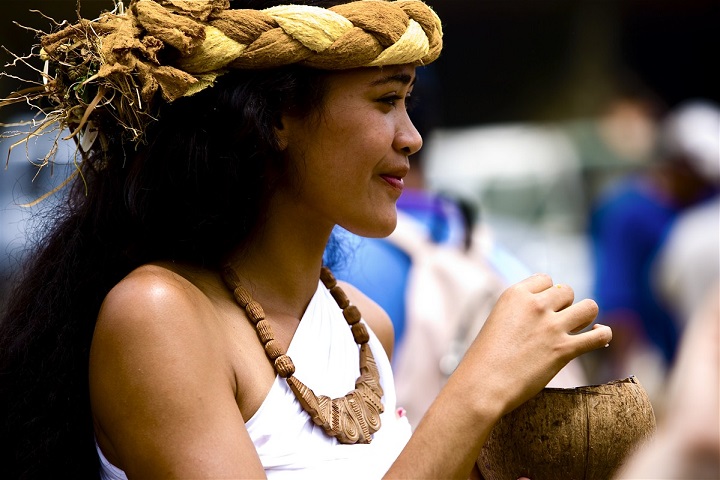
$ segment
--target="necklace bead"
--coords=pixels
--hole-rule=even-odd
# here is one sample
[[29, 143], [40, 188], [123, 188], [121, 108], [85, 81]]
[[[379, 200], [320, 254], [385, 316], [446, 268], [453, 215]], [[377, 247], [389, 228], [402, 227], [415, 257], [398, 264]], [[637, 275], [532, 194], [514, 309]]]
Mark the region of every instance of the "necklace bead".
[[259, 339], [278, 376], [285, 379], [304, 410], [309, 414], [314, 423], [321, 426], [328, 435], [337, 438], [340, 443], [350, 444], [359, 443], [370, 443], [372, 436], [381, 427], [380, 414], [385, 410], [382, 401], [383, 390], [380, 384], [379, 373], [371, 350], [368, 343], [370, 337], [366, 325], [360, 322], [361, 314], [358, 308], [351, 304], [346, 294], [338, 284], [332, 272], [326, 267], [321, 268], [320, 278], [340, 308], [351, 330], [354, 340], [359, 346], [359, 357], [360, 375], [356, 381], [356, 388], [343, 397], [332, 399], [324, 395], [318, 396], [308, 387], [294, 376], [295, 367], [291, 359], [275, 339], [272, 327], [266, 318], [263, 308], [240, 283], [240, 279], [231, 267], [227, 266], [222, 273], [223, 280], [232, 293], [239, 306], [245, 310], [247, 318], [255, 327]]

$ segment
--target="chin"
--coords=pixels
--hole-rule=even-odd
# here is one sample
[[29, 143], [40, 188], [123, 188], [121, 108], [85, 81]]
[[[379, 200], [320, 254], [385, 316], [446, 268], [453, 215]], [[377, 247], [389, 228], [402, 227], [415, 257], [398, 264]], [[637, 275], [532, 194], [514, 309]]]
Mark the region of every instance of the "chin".
[[379, 219], [376, 219], [372, 224], [344, 227], [349, 231], [357, 235], [368, 238], [383, 238], [389, 236], [395, 229], [397, 225], [397, 212], [393, 210], [393, 215]]
[[392, 228], [391, 228], [376, 232], [375, 234], [371, 234], [365, 235], [366, 237], [371, 238], [383, 238], [387, 237], [391, 234], [392, 234], [395, 229], [395, 224], [393, 224]]

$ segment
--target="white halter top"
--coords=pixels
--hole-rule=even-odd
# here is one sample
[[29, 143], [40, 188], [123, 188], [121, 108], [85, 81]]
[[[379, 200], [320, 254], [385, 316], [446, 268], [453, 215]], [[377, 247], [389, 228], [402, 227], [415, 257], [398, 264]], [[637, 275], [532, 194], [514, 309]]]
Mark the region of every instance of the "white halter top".
[[[315, 425], [297, 400], [284, 379], [277, 377], [260, 408], [245, 424], [269, 479], [297, 478], [381, 478], [403, 449], [411, 434], [410, 424], [405, 416], [398, 413], [394, 382], [389, 360], [379, 340], [368, 327], [370, 334], [369, 344], [377, 364], [384, 393], [383, 400], [384, 412], [381, 416], [382, 425], [370, 444], [344, 445], [326, 434], [320, 426]], [[323, 284], [319, 283], [318, 288], [301, 320], [287, 352], [296, 367], [295, 376], [317, 393], [335, 398], [342, 396], [355, 388], [355, 381], [359, 374], [358, 347], [337, 304]], [[108, 462], [98, 447], [101, 462], [103, 480], [127, 480], [124, 472]]]

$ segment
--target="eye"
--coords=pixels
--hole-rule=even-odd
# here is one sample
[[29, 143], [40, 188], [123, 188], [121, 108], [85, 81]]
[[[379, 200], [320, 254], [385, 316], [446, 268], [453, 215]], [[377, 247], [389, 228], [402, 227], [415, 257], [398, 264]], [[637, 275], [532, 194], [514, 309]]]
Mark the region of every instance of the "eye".
[[403, 97], [396, 93], [394, 93], [380, 98], [379, 101], [394, 107], [399, 102], [404, 100], [404, 97]]
[[405, 96], [395, 93], [383, 97], [379, 99], [379, 102], [386, 104], [392, 107], [396, 107], [400, 103], [404, 104], [406, 110], [409, 111], [417, 104], [416, 98], [412, 96], [412, 92], [408, 92]]

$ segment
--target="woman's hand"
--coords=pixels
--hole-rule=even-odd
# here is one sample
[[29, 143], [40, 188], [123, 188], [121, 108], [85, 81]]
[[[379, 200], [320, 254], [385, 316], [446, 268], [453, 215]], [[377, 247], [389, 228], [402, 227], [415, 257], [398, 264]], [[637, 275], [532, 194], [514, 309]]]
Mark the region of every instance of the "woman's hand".
[[613, 336], [609, 327], [597, 325], [589, 331], [578, 333], [593, 322], [598, 312], [597, 304], [593, 300], [586, 299], [574, 304], [574, 292], [569, 286], [561, 284], [554, 285], [550, 276], [538, 273], [508, 288], [501, 296], [482, 329], [468, 351], [456, 372], [469, 387], [469, 394], [484, 402], [496, 402], [499, 415], [505, 414], [536, 394], [572, 359], [581, 354], [607, 345]]
[[554, 285], [548, 275], [535, 275], [505, 290], [480, 332], [448, 381], [419, 424], [406, 448], [387, 474], [386, 478], [447, 478], [468, 479], [474, 470], [480, 450], [491, 430], [500, 417], [536, 394], [574, 357], [607, 344], [611, 340], [612, 332], [608, 327], [596, 325], [591, 331], [577, 333], [592, 323], [598, 312], [597, 304], [589, 299], [574, 304], [574, 292], [567, 285]]

